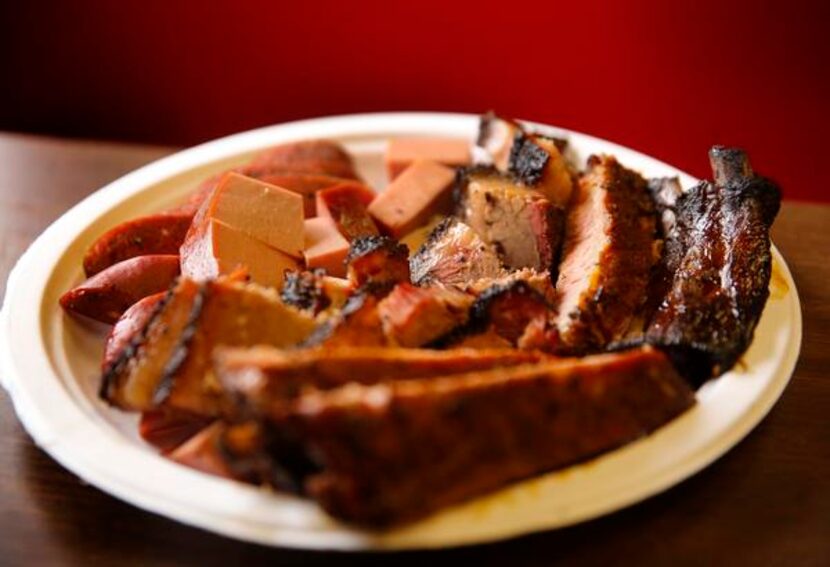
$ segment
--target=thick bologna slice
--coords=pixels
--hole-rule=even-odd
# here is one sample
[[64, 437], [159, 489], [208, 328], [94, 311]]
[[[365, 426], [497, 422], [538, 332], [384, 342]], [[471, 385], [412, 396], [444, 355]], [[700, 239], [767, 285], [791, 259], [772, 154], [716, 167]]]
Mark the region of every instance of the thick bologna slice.
[[348, 182], [321, 190], [316, 193], [316, 208], [318, 216], [331, 218], [342, 235], [350, 241], [363, 236], [375, 236], [380, 234], [376, 225], [366, 210], [377, 195], [369, 187], [357, 182]]
[[84, 272], [89, 277], [119, 262], [141, 255], [177, 254], [192, 221], [192, 214], [182, 213], [163, 213], [133, 219], [120, 224], [111, 229], [98, 238], [86, 252], [83, 262]]
[[268, 174], [261, 177], [262, 181], [288, 190], [300, 194], [303, 198], [305, 218], [311, 218], [317, 216], [316, 193], [320, 190], [346, 183], [353, 182], [348, 179], [323, 174], [294, 172], [277, 172]]
[[205, 234], [210, 228], [211, 221], [216, 220], [265, 243], [291, 256], [300, 258], [304, 247], [303, 224], [304, 219], [302, 197], [297, 194], [237, 173], [232, 172], [225, 175], [196, 214], [181, 249], [182, 258], [191, 253], [191, 249], [199, 247]]
[[251, 169], [257, 171], [257, 176], [262, 176], [270, 172], [287, 171], [322, 174], [349, 179], [359, 180], [350, 156], [340, 144], [326, 140], [310, 140], [279, 145], [266, 150], [255, 156], [250, 165]]
[[217, 401], [207, 372], [212, 351], [215, 345], [246, 346], [264, 344], [283, 347], [293, 345], [305, 339], [312, 331], [314, 323], [311, 317], [284, 305], [274, 291], [257, 285], [220, 280], [198, 283], [183, 277], [167, 300], [134, 343], [133, 347], [105, 372], [101, 395], [110, 402], [122, 408], [143, 411], [162, 406], [207, 416], [216, 415]]
[[275, 171], [263, 170], [249, 166], [242, 166], [211, 177], [207, 179], [197, 187], [184, 204], [171, 210], [170, 213], [195, 214], [217, 185], [223, 176], [231, 171], [254, 178], [296, 193], [302, 196], [305, 217], [310, 218], [316, 215], [315, 191], [353, 180], [320, 173], [315, 173], [288, 171]]
[[299, 266], [297, 260], [257, 239], [218, 220], [212, 218], [208, 224], [208, 229], [200, 232], [200, 241], [190, 240], [188, 244], [188, 253], [182, 256], [182, 274], [193, 279], [200, 280], [215, 278], [221, 275], [229, 274], [240, 268], [244, 268], [253, 282], [266, 286], [279, 288], [283, 285], [285, 270], [296, 270]]
[[399, 238], [427, 222], [433, 215], [452, 212], [452, 189], [456, 174], [455, 170], [436, 162], [425, 160], [417, 160], [403, 172], [381, 193], [373, 201], [368, 208], [369, 213], [388, 234], [395, 238]]
[[349, 243], [341, 233], [332, 219], [328, 217], [317, 217], [305, 220], [305, 249], [304, 254], [306, 265], [309, 269], [322, 268], [330, 275], [336, 277], [345, 277], [346, 271], [345, 260], [349, 250]]
[[102, 367], [103, 371], [117, 361], [124, 351], [147, 324], [165, 297], [165, 291], [141, 299], [126, 310], [111, 329], [105, 344]]
[[392, 138], [388, 144], [385, 159], [388, 175], [390, 180], [395, 178], [415, 161], [421, 159], [431, 160], [452, 167], [463, 167], [471, 164], [470, 141], [461, 138], [407, 137], [405, 138]]
[[65, 293], [59, 300], [62, 307], [69, 313], [83, 315], [107, 323], [115, 323], [128, 308], [143, 298], [167, 290], [179, 274], [179, 257], [174, 255], [149, 255], [135, 257], [118, 263], [93, 276], [75, 288]]
[[279, 407], [267, 417], [272, 429], [298, 442], [317, 469], [305, 478], [305, 489], [332, 517], [360, 524], [385, 526], [419, 518], [435, 510], [493, 491], [513, 482], [589, 459], [654, 431], [695, 404], [693, 393], [662, 352], [648, 348], [625, 352], [546, 362], [434, 378], [387, 382], [369, 386], [350, 384], [332, 390], [303, 392], [288, 412]]

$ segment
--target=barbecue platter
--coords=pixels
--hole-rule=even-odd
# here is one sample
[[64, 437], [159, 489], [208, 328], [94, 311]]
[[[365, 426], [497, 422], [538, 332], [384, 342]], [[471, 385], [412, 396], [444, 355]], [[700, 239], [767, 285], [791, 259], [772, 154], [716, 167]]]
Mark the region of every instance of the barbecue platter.
[[490, 112], [482, 117], [476, 139], [404, 137], [390, 139], [385, 157], [389, 185], [379, 192], [362, 179], [348, 152], [335, 142], [319, 138], [279, 145], [257, 154], [250, 162], [204, 180], [177, 206], [113, 226], [94, 240], [82, 259], [86, 280], [61, 295], [59, 304], [73, 317], [111, 324], [101, 367], [100, 397], [115, 408], [140, 414], [139, 435], [169, 459], [209, 474], [313, 499], [333, 518], [372, 530], [400, 526], [522, 480], [587, 461], [655, 432], [696, 404], [696, 389], [740, 364], [768, 299], [773, 265], [769, 232], [781, 202], [777, 186], [755, 172], [741, 149], [716, 146], [708, 151], [713, 179], [683, 188], [677, 178], [646, 178], [611, 155], [592, 155], [582, 164], [571, 158], [567, 139], [547, 136]]

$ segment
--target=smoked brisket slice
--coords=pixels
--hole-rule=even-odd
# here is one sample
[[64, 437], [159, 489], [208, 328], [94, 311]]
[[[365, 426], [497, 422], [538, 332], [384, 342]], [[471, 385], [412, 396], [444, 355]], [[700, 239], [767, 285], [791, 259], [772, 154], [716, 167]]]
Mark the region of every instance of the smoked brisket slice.
[[573, 187], [573, 179], [572, 168], [562, 154], [568, 141], [526, 131], [518, 122], [500, 117], [490, 111], [481, 117], [475, 150], [476, 154], [475, 164], [494, 166], [498, 171], [511, 177], [521, 185], [538, 190], [554, 205], [560, 208], [565, 208], [569, 202]]
[[565, 240], [556, 288], [559, 296], [558, 323], [563, 352], [582, 353], [601, 350], [607, 345], [622, 338], [645, 299], [651, 269], [658, 259], [660, 250], [657, 236], [654, 206], [645, 181], [639, 174], [623, 167], [611, 156], [594, 156], [589, 159], [589, 169], [580, 180], [566, 221]]
[[774, 183], [753, 173], [744, 151], [716, 146], [709, 152], [715, 182], [702, 182], [679, 197], [675, 204], [676, 224], [667, 242], [667, 256], [672, 276], [668, 290], [646, 331], [646, 341], [667, 349], [695, 383], [725, 372], [733, 366], [749, 345], [767, 299], [772, 266], [769, 232], [780, 205], [780, 191]]
[[450, 287], [440, 286], [418, 287], [408, 283], [400, 283], [377, 306], [384, 333], [392, 345], [410, 348], [421, 347], [439, 338], [452, 329], [467, 322], [469, 308], [476, 297]]
[[426, 241], [410, 259], [410, 265], [412, 282], [418, 285], [438, 283], [456, 285], [464, 284], [484, 278], [493, 278], [506, 274], [495, 248], [484, 241], [472, 228], [455, 217], [447, 217], [430, 234]]
[[556, 206], [540, 192], [518, 184], [512, 178], [499, 173], [494, 169], [479, 168], [466, 171], [459, 179], [458, 198], [458, 216], [477, 233], [484, 241], [496, 249], [505, 267], [509, 269], [523, 269], [548, 270], [555, 266], [562, 240], [564, 221], [564, 210]]
[[[549, 320], [553, 313], [545, 297], [524, 280], [509, 280], [504, 283], [495, 284], [479, 293], [475, 300], [470, 306], [466, 321], [429, 345], [438, 348], [452, 347], [481, 348], [514, 347], [519, 344], [527, 329], [532, 323]], [[549, 336], [550, 342], [544, 345], [534, 341], [533, 348], [552, 351], [558, 342], [555, 334]]]
[[650, 433], [694, 404], [694, 395], [662, 353], [647, 347], [633, 351], [419, 380], [390, 382], [371, 386], [352, 384], [328, 391], [310, 392], [300, 396], [290, 412], [279, 410], [268, 415], [272, 428], [299, 443], [312, 466], [304, 484], [306, 492], [334, 517], [350, 522], [379, 527], [420, 518], [438, 509], [490, 492], [511, 483], [588, 459]]

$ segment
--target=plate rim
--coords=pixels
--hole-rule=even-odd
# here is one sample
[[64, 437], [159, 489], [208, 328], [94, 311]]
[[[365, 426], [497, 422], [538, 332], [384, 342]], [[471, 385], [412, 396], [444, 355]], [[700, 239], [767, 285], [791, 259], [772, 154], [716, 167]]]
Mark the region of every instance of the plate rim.
[[[773, 245], [773, 255], [790, 290], [788, 306], [793, 322], [793, 331], [784, 358], [780, 360], [771, 383], [741, 417], [740, 422], [708, 447], [707, 456], [698, 458], [680, 474], [667, 474], [644, 490], [634, 490], [627, 499], [619, 500], [604, 510], [554, 526], [539, 526], [502, 533], [494, 537], [460, 539], [452, 543], [409, 542], [404, 545], [386, 545], [382, 538], [357, 532], [323, 542], [303, 538], [301, 533], [289, 533], [289, 538], [276, 537], [271, 531], [251, 533], [249, 524], [216, 523], [215, 518], [201, 516], [199, 510], [182, 508], [144, 493], [143, 498], [137, 498], [132, 486], [120, 485], [104, 471], [95, 469], [89, 454], [79, 454], [68, 433], [73, 431], [73, 423], [53, 423], [42, 405], [59, 393], [76, 407], [76, 402], [56, 375], [51, 378], [61, 382], [52, 395], [42, 398], [43, 392], [34, 398], [30, 386], [14, 364], [11, 341], [13, 303], [30, 272], [48, 273], [37, 290], [44, 290], [55, 266], [66, 252], [65, 248], [56, 253], [48, 269], [36, 264], [38, 252], [65, 227], [83, 224], [80, 219], [88, 210], [100, 215], [157, 182], [193, 167], [219, 159], [225, 147], [229, 148], [225, 155], [234, 155], [264, 147], [258, 140], [276, 132], [282, 133], [274, 143], [284, 140], [317, 137], [307, 132], [354, 128], [353, 124], [380, 123], [388, 124], [407, 123], [406, 133], [413, 134], [412, 126], [418, 122], [423, 134], [433, 131], [431, 125], [446, 121], [468, 121], [478, 116], [470, 114], [419, 112], [396, 112], [347, 115], [309, 119], [259, 128], [221, 138], [169, 155], [130, 172], [90, 194], [59, 217], [29, 246], [10, 271], [0, 319], [0, 378], [10, 395], [17, 415], [36, 443], [66, 468], [102, 490], [138, 507], [200, 528], [260, 544], [310, 549], [333, 549], [363, 551], [376, 551], [459, 546], [493, 541], [576, 523], [620, 509], [659, 493], [693, 475], [716, 460], [741, 440], [762, 420], [782, 394], [792, 375], [800, 353], [802, 330], [800, 299], [788, 265]], [[600, 144], [613, 152], [636, 155], [642, 159], [683, 174], [684, 186], [697, 180], [675, 167], [632, 149], [577, 131], [528, 122], [534, 126], [583, 138], [587, 142]], [[205, 487], [229, 482], [200, 475]], [[119, 194], [120, 188], [136, 185], [130, 193]], [[38, 312], [43, 308], [43, 293], [38, 293]], [[42, 316], [39, 312], [35, 318], [39, 330]], [[167, 467], [181, 467], [168, 462]], [[302, 135], [291, 138], [298, 130]]]

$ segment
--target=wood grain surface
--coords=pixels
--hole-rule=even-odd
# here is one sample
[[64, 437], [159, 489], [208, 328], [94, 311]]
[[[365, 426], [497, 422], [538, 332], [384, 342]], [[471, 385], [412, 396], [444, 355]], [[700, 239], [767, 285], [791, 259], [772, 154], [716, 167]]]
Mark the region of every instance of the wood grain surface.
[[[830, 207], [786, 202], [774, 227], [773, 237], [793, 272], [802, 301], [804, 320], [803, 348], [792, 382], [770, 414], [746, 439], [707, 469], [664, 493], [615, 514], [566, 529], [527, 536], [506, 542], [445, 551], [379, 555], [314, 553], [268, 548], [233, 541], [144, 512], [82, 483], [35, 446], [18, 421], [7, 395], [0, 390], [0, 565], [313, 565], [370, 565], [374, 564], [419, 565], [429, 562], [488, 565], [619, 565], [830, 565], [830, 349]], [[83, 142], [0, 134], [0, 297], [4, 293], [6, 277], [14, 262], [36, 236], [66, 209], [107, 182], [136, 167], [173, 151], [169, 148]]]

